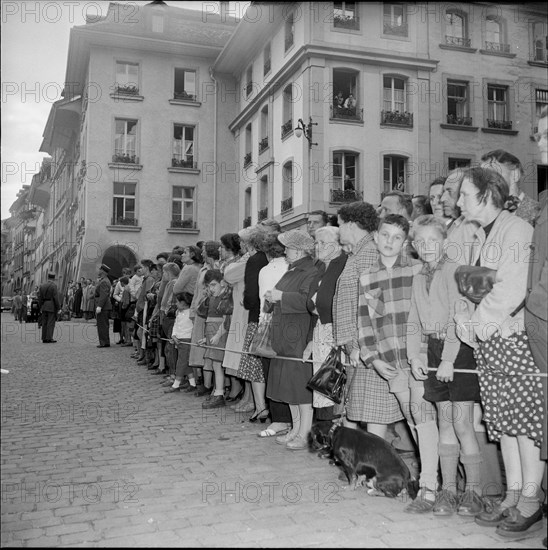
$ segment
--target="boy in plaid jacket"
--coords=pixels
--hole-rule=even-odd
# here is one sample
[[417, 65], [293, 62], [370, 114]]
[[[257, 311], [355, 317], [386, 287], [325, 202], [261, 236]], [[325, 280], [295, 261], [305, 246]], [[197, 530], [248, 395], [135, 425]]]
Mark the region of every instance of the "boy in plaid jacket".
[[[368, 369], [369, 382], [364, 389], [364, 405], [368, 410], [367, 430], [385, 438], [387, 426], [392, 420], [383, 416], [383, 403], [389, 399], [391, 394], [395, 395], [404, 416], [418, 445], [421, 458], [421, 472], [419, 480], [421, 491], [416, 501], [422, 502], [423, 495], [431, 496], [433, 505], [437, 487], [437, 461], [425, 450], [438, 446], [438, 432], [434, 407], [423, 398], [424, 389], [423, 383], [412, 376], [408, 365], [406, 345], [407, 323], [411, 302], [413, 279], [422, 270], [422, 263], [409, 257], [405, 252], [410, 223], [403, 216], [390, 214], [380, 221], [379, 227], [374, 236], [379, 252], [379, 263], [361, 274], [358, 312], [360, 356]], [[411, 513], [415, 512], [412, 502], [405, 510]]]

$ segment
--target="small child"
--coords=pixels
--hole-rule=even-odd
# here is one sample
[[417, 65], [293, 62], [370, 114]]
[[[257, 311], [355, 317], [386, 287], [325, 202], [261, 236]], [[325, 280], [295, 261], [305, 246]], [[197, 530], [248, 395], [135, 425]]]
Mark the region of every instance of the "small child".
[[[223, 283], [223, 276], [220, 270], [216, 269], [209, 269], [204, 276], [204, 284], [207, 288], [210, 296], [209, 300], [207, 316], [205, 326], [205, 338], [200, 340], [198, 343], [221, 348], [224, 348], [228, 334], [225, 328], [225, 320], [222, 301], [224, 288]], [[208, 366], [212, 366], [214, 373], [214, 392], [207, 397], [202, 405], [204, 409], [224, 407], [226, 404], [224, 398], [224, 382], [225, 376], [222, 364], [224, 356], [224, 349], [212, 349], [208, 348], [205, 352], [204, 357], [204, 371], [208, 370]]]
[[[423, 399], [424, 388], [423, 383], [412, 376], [408, 366], [408, 359], [406, 347], [407, 319], [411, 303], [413, 280], [422, 268], [421, 262], [410, 257], [407, 253], [407, 239], [409, 231], [409, 222], [401, 215], [389, 214], [380, 221], [374, 237], [379, 253], [379, 264], [366, 270], [360, 277], [359, 315], [359, 332], [360, 356], [365, 365], [371, 369], [368, 373], [370, 382], [365, 389], [367, 408], [376, 407], [370, 413], [371, 420], [368, 424], [367, 430], [384, 438], [388, 424], [394, 420], [383, 413], [386, 401], [395, 397], [419, 448], [421, 463], [419, 483], [421, 489], [419, 495], [404, 511], [411, 513], [422, 513], [433, 506], [437, 487], [438, 459], [428, 460], [431, 456], [430, 448], [438, 445], [438, 432], [436, 424], [434, 407]], [[374, 374], [378, 374], [376, 384]]]
[[171, 336], [171, 339], [177, 348], [177, 361], [175, 379], [172, 386], [163, 391], [169, 393], [180, 391], [182, 382], [184, 375], [187, 375], [190, 386], [196, 387], [196, 383], [192, 369], [189, 365], [190, 345], [193, 326], [193, 322], [190, 318], [190, 305], [192, 301], [192, 296], [188, 293], [184, 292], [176, 295], [177, 307], [176, 317]]
[[[412, 371], [417, 380], [423, 380], [425, 388], [424, 398], [436, 405], [438, 413], [439, 443], [435, 460], [439, 457], [443, 484], [432, 510], [436, 516], [448, 516], [456, 512], [464, 516], [475, 516], [483, 510], [480, 485], [480, 468], [482, 457], [474, 429], [474, 403], [480, 400], [479, 382], [475, 374], [453, 373], [456, 368], [474, 370], [476, 366], [472, 348], [460, 342], [456, 335], [453, 319], [456, 306], [462, 300], [454, 275], [459, 264], [449, 261], [444, 253], [447, 231], [444, 221], [431, 215], [424, 215], [416, 218], [413, 228], [413, 244], [424, 264], [422, 269], [413, 282], [412, 304], [408, 319], [407, 338], [407, 352]], [[459, 503], [457, 499], [457, 470], [459, 458], [464, 467], [466, 479], [465, 491]], [[420, 356], [421, 343], [424, 335], [428, 337], [428, 368]], [[433, 456], [436, 448], [432, 446], [428, 453]]]

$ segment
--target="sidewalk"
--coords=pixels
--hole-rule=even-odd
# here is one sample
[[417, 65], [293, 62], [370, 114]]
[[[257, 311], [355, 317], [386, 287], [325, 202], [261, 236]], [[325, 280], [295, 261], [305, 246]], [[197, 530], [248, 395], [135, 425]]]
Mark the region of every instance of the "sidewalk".
[[98, 350], [95, 323], [58, 322], [57, 344], [41, 345], [37, 326], [14, 323], [10, 314], [2, 314], [2, 367], [10, 372], [1, 376], [1, 428], [2, 546], [109, 547], [298, 547], [453, 548], [541, 548], [546, 529], [523, 541], [509, 541], [463, 517], [444, 519], [403, 514], [405, 500], [368, 496], [364, 487], [352, 492], [338, 478], [339, 470], [310, 452], [290, 452], [270, 439], [259, 439], [256, 434], [266, 425], [248, 423], [249, 414], [238, 414], [229, 409], [202, 410], [202, 399], [186, 393], [164, 394], [158, 376], [152, 376], [129, 357], [132, 349], [115, 346]]

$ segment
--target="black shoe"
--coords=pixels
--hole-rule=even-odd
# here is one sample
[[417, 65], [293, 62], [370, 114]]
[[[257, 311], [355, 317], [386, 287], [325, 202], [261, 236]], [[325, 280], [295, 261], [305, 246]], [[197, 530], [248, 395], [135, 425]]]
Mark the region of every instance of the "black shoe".
[[224, 397], [221, 395], [217, 396], [213, 396], [210, 400], [203, 403], [202, 404], [202, 408], [205, 409], [217, 408], [224, 407], [226, 406]]
[[169, 393], [180, 392], [181, 390], [180, 386], [176, 388], [170, 387], [164, 390], [164, 393]]
[[[106, 344], [102, 345], [98, 345], [97, 348], [105, 348], [110, 347], [110, 344]], [[55, 341], [50, 341], [53, 342]]]
[[225, 401], [228, 402], [239, 401], [243, 396], [245, 389], [245, 385], [244, 387], [243, 385], [241, 389], [236, 396], [232, 397], [229, 396], [225, 398]]
[[517, 508], [513, 508], [509, 509], [508, 515], [503, 522], [498, 525], [496, 529], [496, 534], [509, 538], [520, 538], [524, 535], [538, 530], [542, 528], [543, 516], [542, 507], [538, 507], [540, 508], [531, 516], [527, 518], [523, 517]]
[[201, 386], [197, 386], [195, 394], [195, 396], [200, 397], [201, 397], [208, 394], [212, 392], [213, 388], [214, 387], [207, 387], [204, 385], [199, 385]]
[[163, 370], [155, 369], [149, 373], [152, 375], [164, 375], [165, 373], [165, 371]]

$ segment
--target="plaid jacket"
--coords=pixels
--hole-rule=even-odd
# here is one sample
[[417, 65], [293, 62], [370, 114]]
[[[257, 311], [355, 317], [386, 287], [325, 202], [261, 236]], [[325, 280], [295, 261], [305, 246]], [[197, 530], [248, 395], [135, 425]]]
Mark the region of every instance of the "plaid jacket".
[[362, 272], [376, 264], [378, 256], [377, 249], [372, 235], [367, 235], [358, 242], [352, 253], [349, 254], [345, 267], [338, 280], [333, 305], [333, 319], [335, 342], [338, 346], [349, 344], [353, 348], [358, 349], [358, 324], [357, 319], [359, 284], [359, 278]]
[[408, 368], [406, 345], [407, 320], [411, 305], [411, 300], [413, 279], [423, 268], [422, 262], [410, 258], [401, 254], [390, 271], [380, 261], [361, 275], [358, 312], [359, 345], [363, 362], [370, 365], [373, 360], [380, 359], [401, 369]]

